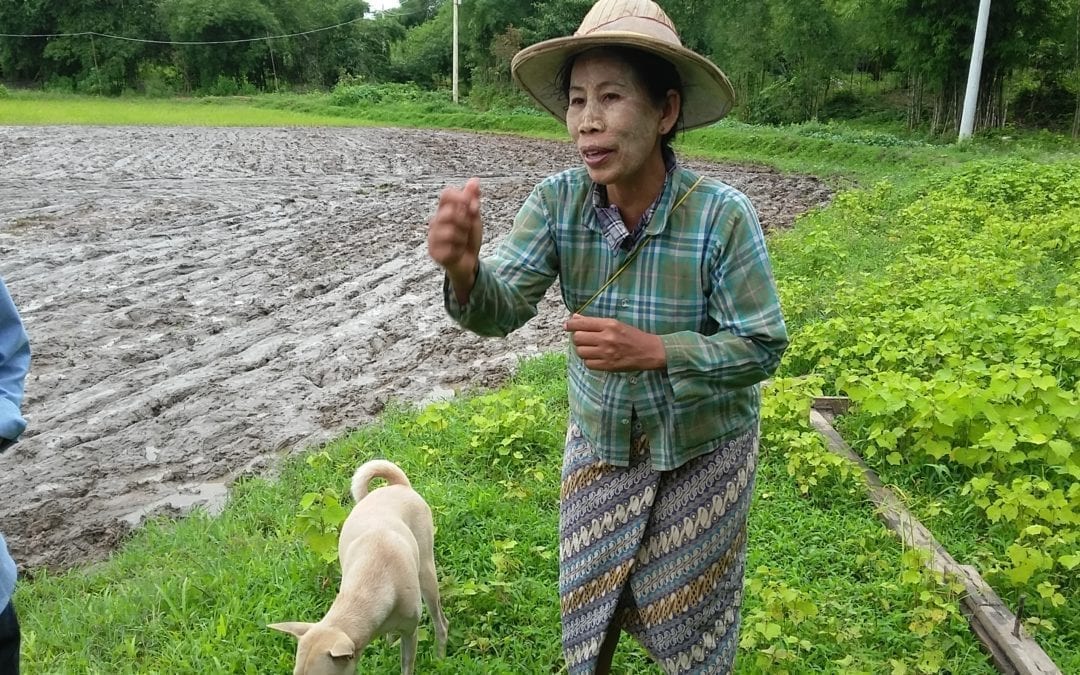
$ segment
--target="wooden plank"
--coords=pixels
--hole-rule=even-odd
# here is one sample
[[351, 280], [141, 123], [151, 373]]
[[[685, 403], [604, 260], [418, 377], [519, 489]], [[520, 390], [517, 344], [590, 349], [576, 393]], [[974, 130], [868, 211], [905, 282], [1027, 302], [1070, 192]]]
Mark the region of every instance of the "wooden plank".
[[812, 408], [810, 415], [811, 423], [824, 438], [829, 449], [858, 465], [862, 471], [871, 501], [876, 505], [878, 515], [886, 525], [900, 536], [905, 545], [929, 551], [931, 555], [926, 564], [930, 569], [957, 578], [965, 587], [962, 608], [976, 634], [990, 653], [996, 665], [1002, 673], [1025, 675], [1061, 675], [1061, 671], [1036, 642], [1021, 630], [1019, 637], [1011, 633], [1017, 619], [973, 567], [959, 564], [937, 541], [929, 530], [916, 519], [896, 495], [882, 483], [877, 474], [844, 441], [821, 412]]
[[824, 413], [827, 413], [835, 416], [846, 414], [851, 405], [851, 401], [849, 397], [831, 396], [820, 396], [814, 398], [812, 404], [812, 408]]
[[961, 603], [961, 609], [968, 621], [970, 627], [975, 634], [984, 650], [988, 653], [998, 671], [1005, 675], [1017, 675], [1017, 671], [1011, 664], [1006, 653], [997, 646], [991, 634], [984, 628], [965, 603]]

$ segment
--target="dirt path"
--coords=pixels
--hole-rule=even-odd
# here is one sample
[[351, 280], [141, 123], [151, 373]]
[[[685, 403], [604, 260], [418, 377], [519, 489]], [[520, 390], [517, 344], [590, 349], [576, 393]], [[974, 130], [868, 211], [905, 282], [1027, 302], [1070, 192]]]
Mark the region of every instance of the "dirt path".
[[[489, 243], [505, 233], [519, 204], [537, 179], [576, 162], [569, 144], [438, 131], [371, 129], [44, 128], [0, 127], [0, 270], [26, 320], [34, 354], [24, 410], [30, 425], [22, 443], [0, 457], [0, 525], [22, 566], [60, 568], [102, 558], [131, 526], [158, 509], [220, 508], [230, 481], [246, 472], [265, 472], [280, 453], [324, 441], [373, 419], [389, 399], [421, 401], [503, 381], [521, 356], [564, 347], [561, 323], [567, 314], [551, 293], [538, 318], [506, 340], [482, 339], [464, 332], [446, 318], [441, 305], [441, 276], [426, 255], [426, 221], [443, 186], [481, 175]], [[748, 192], [767, 227], [780, 227], [830, 195], [819, 182], [760, 169], [691, 164]]]

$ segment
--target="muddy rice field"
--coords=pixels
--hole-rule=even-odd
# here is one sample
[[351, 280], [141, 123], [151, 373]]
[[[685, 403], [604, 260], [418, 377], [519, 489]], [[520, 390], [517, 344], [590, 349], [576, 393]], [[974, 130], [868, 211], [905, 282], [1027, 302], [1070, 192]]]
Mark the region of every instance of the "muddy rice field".
[[[482, 339], [460, 329], [445, 316], [441, 301], [442, 276], [426, 254], [426, 224], [443, 186], [481, 176], [487, 249], [506, 232], [520, 203], [537, 180], [578, 161], [570, 144], [497, 136], [426, 130], [294, 128], [0, 127], [0, 275], [9, 286], [29, 331], [34, 355], [23, 408], [30, 425], [22, 441], [0, 457], [0, 526], [23, 570], [64, 568], [102, 559], [149, 514], [185, 512], [195, 506], [220, 510], [231, 482], [244, 474], [271, 472], [280, 456], [319, 444], [373, 420], [390, 400], [420, 403], [503, 382], [522, 357], [565, 347], [562, 323], [568, 314], [553, 288], [535, 319], [507, 339]], [[691, 167], [725, 180], [750, 195], [767, 230], [789, 226], [798, 214], [829, 199], [829, 189], [813, 178], [782, 175], [769, 169], [690, 162]]]

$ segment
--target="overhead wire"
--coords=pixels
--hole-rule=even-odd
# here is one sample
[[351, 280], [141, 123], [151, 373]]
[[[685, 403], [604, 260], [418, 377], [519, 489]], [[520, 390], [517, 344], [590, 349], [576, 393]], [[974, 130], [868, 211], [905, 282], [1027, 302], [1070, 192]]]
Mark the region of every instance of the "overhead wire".
[[[194, 45], [212, 45], [248, 43], [296, 37], [332, 30], [368, 19], [366, 15], [332, 25], [294, 33], [248, 38], [242, 38], [227, 40], [201, 41], [187, 41], [159, 40], [140, 38], [110, 34], [96, 31], [84, 31], [69, 33], [28, 34], [0, 33], [0, 37], [9, 38], [48, 38], [81, 37], [86, 36], [120, 40], [140, 43], [189, 46]], [[378, 16], [407, 16], [416, 14], [427, 10], [420, 9], [409, 12], [395, 12], [391, 10], [385, 10], [377, 13]]]

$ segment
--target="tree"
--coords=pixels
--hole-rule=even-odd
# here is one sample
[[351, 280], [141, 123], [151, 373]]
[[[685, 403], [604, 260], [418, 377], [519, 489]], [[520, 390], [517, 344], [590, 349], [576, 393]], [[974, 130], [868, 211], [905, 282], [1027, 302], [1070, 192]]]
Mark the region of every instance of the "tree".
[[685, 46], [700, 53], [708, 54], [716, 36], [717, 30], [723, 24], [718, 24], [713, 20], [719, 5], [739, 4], [747, 3], [719, 3], [714, 0], [663, 0], [659, 3], [672, 20], [679, 32], [681, 40]]
[[181, 42], [222, 42], [218, 44], [183, 45], [174, 52], [174, 57], [191, 88], [209, 88], [221, 77], [250, 81], [259, 86], [265, 86], [267, 75], [274, 71], [269, 41], [231, 42], [226, 41], [260, 38], [282, 33], [282, 27], [270, 10], [258, 0], [164, 0], [161, 7], [170, 40]]
[[512, 26], [521, 26], [531, 15], [534, 7], [526, 2], [506, 2], [506, 0], [469, 0], [468, 10], [461, 13], [460, 39], [462, 62], [469, 75], [470, 80], [478, 79], [493, 84], [509, 80], [508, 62], [503, 73], [490, 47], [498, 36], [503, 34]]
[[[908, 77], [911, 96], [909, 107], [909, 125], [914, 126], [928, 120], [932, 132], [954, 132], [958, 127], [976, 20], [975, 7], [946, 0], [875, 0], [885, 22], [887, 35], [891, 36], [889, 47], [896, 53], [898, 66]], [[1006, 122], [1005, 82], [1015, 74], [1033, 63], [1035, 45], [1064, 19], [1063, 9], [1071, 0], [1014, 0], [1010, 2], [993, 2], [991, 7], [975, 127], [1000, 126]], [[929, 120], [924, 119], [928, 109], [930, 113]]]
[[592, 5], [594, 0], [536, 0], [532, 5], [532, 11], [530, 16], [522, 20], [522, 34], [525, 45], [529, 45], [545, 40], [573, 34]]
[[1072, 138], [1080, 138], [1080, 1], [1075, 1], [1071, 12], [1073, 16], [1073, 40], [1065, 42], [1070, 46], [1066, 49], [1064, 63], [1066, 64], [1060, 77], [1064, 87], [1067, 91], [1073, 94], [1075, 104], [1071, 129]]
[[803, 119], [817, 117], [829, 94], [832, 74], [839, 68], [846, 71], [846, 64], [841, 62], [836, 18], [823, 0], [770, 0], [770, 13], [774, 35], [781, 35], [784, 39], [774, 42], [779, 58], [778, 65], [785, 81], [801, 112], [798, 116]]
[[[57, 33], [57, 11], [60, 0], [6, 0], [0, 3], [0, 32], [23, 35], [40, 35]], [[39, 82], [43, 80], [44, 52], [48, 42], [48, 38], [0, 38], [0, 75], [7, 79]]]
[[435, 17], [406, 31], [403, 39], [391, 45], [391, 67], [394, 78], [400, 81], [411, 81], [424, 86], [431, 86], [447, 80], [452, 68], [452, 9], [448, 2], [440, 8]]
[[370, 81], [386, 81], [392, 79], [394, 71], [391, 60], [392, 45], [405, 37], [406, 31], [404, 26], [394, 18], [384, 16], [368, 21], [359, 22], [342, 29], [344, 39], [330, 41], [332, 53], [326, 64], [327, 74], [334, 76], [332, 81], [342, 74], [358, 76]]
[[390, 12], [392, 16], [402, 25], [407, 28], [417, 26], [431, 20], [437, 15], [439, 7], [443, 0], [401, 0], [398, 10]]

